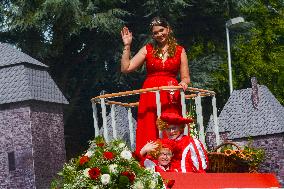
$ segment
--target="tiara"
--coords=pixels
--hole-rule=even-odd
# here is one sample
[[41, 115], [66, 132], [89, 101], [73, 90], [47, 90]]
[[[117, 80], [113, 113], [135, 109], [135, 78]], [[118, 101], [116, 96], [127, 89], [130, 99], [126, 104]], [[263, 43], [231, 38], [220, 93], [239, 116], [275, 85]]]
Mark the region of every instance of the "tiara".
[[162, 24], [162, 21], [159, 19], [154, 19], [150, 24], [151, 27], [153, 27], [153, 26]]

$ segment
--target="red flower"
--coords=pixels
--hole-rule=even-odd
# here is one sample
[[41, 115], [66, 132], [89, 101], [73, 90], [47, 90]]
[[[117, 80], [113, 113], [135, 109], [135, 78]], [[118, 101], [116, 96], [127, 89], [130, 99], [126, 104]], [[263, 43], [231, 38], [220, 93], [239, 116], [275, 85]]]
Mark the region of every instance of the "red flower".
[[91, 179], [95, 179], [94, 180], [98, 178], [101, 172], [99, 168], [91, 168], [88, 172]]
[[167, 183], [167, 188], [172, 188], [175, 182], [175, 180], [169, 180]]
[[111, 152], [104, 152], [103, 154], [104, 158], [108, 159], [109, 160], [113, 159], [114, 158], [114, 154]]
[[131, 172], [125, 171], [120, 174], [127, 177], [128, 177], [129, 180], [132, 184], [135, 179], [135, 175]]
[[103, 142], [99, 142], [101, 143], [96, 143], [97, 146], [102, 147], [106, 144]]
[[82, 156], [79, 161], [79, 164], [82, 165], [83, 165], [89, 161], [91, 159], [87, 156]]

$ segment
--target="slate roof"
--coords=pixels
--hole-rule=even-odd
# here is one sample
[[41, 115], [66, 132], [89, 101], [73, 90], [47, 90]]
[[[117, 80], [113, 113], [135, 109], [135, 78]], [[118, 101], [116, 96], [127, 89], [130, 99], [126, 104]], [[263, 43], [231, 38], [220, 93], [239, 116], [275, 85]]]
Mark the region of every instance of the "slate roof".
[[[228, 101], [225, 105], [223, 109], [218, 118], [219, 132], [223, 132], [228, 131], [228, 138], [232, 139], [253, 136], [267, 135], [268, 134], [284, 133], [284, 108], [273, 95], [266, 86], [258, 85], [259, 99], [258, 110], [253, 107], [251, 96], [252, 94], [252, 90], [251, 88], [233, 91], [233, 92]], [[213, 132], [213, 120], [211, 119], [208, 126], [207, 132]]]
[[59, 89], [49, 74], [46, 70], [47, 66], [43, 64], [29, 56], [21, 52], [10, 45], [4, 43], [0, 43], [0, 55], [1, 53], [0, 62], [0, 104], [3, 104], [28, 100], [38, 100], [47, 102], [51, 102], [63, 104], [68, 104], [68, 102]]
[[26, 63], [40, 66], [44, 67], [48, 67], [48, 66], [31, 57], [24, 53], [18, 50], [11, 45], [6, 43], [0, 43], [0, 50], [1, 54], [0, 59], [0, 68], [4, 66], [15, 65], [15, 64]]

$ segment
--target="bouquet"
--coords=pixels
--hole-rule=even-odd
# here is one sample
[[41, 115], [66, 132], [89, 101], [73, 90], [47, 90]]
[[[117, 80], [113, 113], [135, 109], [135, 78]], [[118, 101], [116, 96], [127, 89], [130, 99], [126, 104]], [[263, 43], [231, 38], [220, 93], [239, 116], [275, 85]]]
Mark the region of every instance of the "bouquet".
[[234, 150], [231, 148], [224, 149], [223, 151], [226, 156], [229, 156], [238, 163], [239, 167], [243, 169], [244, 170], [240, 172], [257, 172], [258, 167], [264, 160], [265, 154], [263, 149], [257, 148], [252, 147], [252, 141], [249, 141], [248, 145], [244, 146], [243, 149], [235, 150]]
[[98, 137], [91, 141], [90, 142], [90, 146], [85, 154], [77, 158], [71, 159], [70, 162], [65, 164], [62, 171], [58, 174], [59, 178], [53, 181], [51, 188], [56, 189], [60, 188], [69, 189], [102, 189], [106, 188], [113, 189], [155, 189], [164, 188], [164, 184], [160, 174], [150, 170], [148, 170], [140, 166], [139, 162], [135, 160], [132, 153], [123, 141], [119, 140], [115, 140], [108, 143], [105, 142], [102, 137]]

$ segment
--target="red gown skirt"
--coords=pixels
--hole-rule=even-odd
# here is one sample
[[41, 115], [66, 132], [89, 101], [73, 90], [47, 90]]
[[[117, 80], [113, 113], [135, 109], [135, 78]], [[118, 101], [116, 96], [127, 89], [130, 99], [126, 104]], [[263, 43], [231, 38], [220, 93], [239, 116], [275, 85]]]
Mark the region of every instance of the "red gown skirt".
[[[147, 43], [146, 48], [147, 49], [146, 62], [147, 76], [145, 82], [144, 80], [143, 88], [150, 88], [164, 86], [177, 86], [178, 84], [176, 77], [180, 70], [181, 54], [184, 47], [178, 46], [176, 47], [176, 51], [173, 57], [168, 57], [164, 63], [160, 58], [155, 57], [153, 54], [153, 45]], [[136, 152], [140, 152], [140, 150], [146, 143], [150, 141], [155, 141], [159, 137], [159, 133], [156, 124], [157, 114], [156, 101], [156, 97], [155, 92], [148, 92], [140, 95], [140, 99], [139, 103], [136, 136]], [[160, 91], [161, 109], [162, 112], [170, 112], [181, 113], [181, 106], [180, 95], [179, 91], [171, 91]]]
[[[157, 115], [156, 96], [155, 92], [150, 92], [146, 93], [140, 94], [140, 98], [138, 110], [138, 118], [136, 134], [136, 151], [139, 152], [142, 147], [149, 141], [154, 141], [159, 138], [159, 132], [156, 123]], [[176, 112], [181, 114], [180, 92], [176, 90], [177, 91], [162, 90], [164, 91], [160, 91], [161, 111], [164, 112]], [[162, 86], [168, 86], [170, 82], [172, 85], [179, 85], [175, 77], [167, 75], [154, 75], [152, 76], [148, 76], [144, 83], [143, 88], [150, 88]]]

